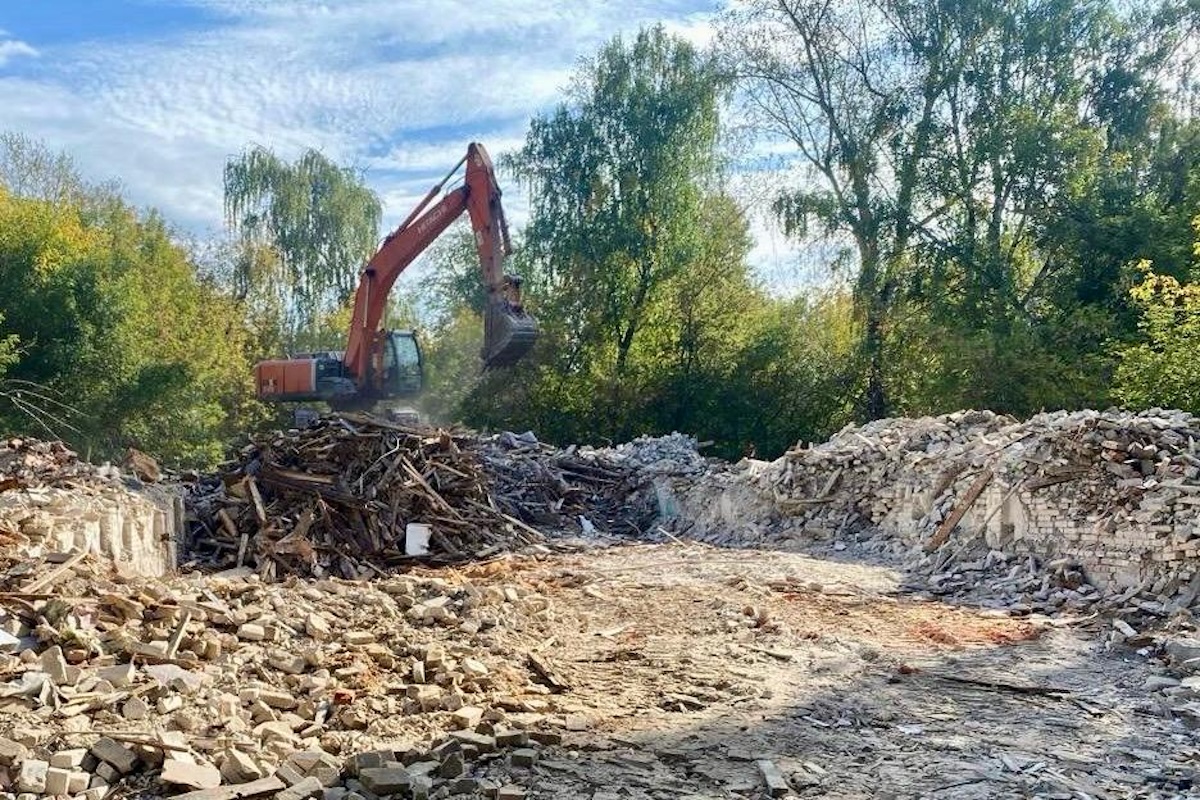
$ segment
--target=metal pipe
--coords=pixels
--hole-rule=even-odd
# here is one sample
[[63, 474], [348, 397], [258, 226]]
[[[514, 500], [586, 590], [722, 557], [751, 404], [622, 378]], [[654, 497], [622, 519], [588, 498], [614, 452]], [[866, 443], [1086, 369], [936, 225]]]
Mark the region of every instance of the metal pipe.
[[417, 218], [440, 192], [445, 185], [463, 165], [470, 154], [463, 156], [460, 160], [437, 185], [433, 187], [423, 200], [397, 228], [396, 231], [399, 232], [405, 228]]

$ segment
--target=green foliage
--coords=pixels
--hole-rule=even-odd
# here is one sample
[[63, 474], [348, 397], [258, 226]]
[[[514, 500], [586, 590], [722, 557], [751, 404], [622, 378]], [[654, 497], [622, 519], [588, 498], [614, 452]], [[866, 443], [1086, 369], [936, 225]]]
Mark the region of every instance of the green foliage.
[[464, 307], [478, 315], [482, 315], [486, 306], [487, 296], [486, 286], [481, 277], [481, 267], [473, 232], [460, 223], [451, 227], [429, 249], [427, 258], [435, 267], [429, 277], [423, 281], [421, 289], [436, 320], [444, 325]]
[[1138, 258], [1163, 258], [1166, 270], [1181, 269], [1180, 215], [1195, 213], [1196, 196], [1182, 179], [1197, 162], [1194, 124], [1175, 119], [1166, 100], [1175, 87], [1188, 84], [1175, 74], [1193, 16], [1181, 0], [1134, 8], [1106, 0], [1082, 4], [1042, 0], [949, 4], [937, 0], [828, 3], [817, 0], [748, 0], [724, 16], [721, 51], [758, 129], [792, 142], [804, 170], [797, 187], [784, 189], [774, 207], [790, 233], [811, 239], [835, 236], [853, 243], [858, 260], [852, 283], [861, 352], [861, 416], [981, 404], [1025, 414], [1045, 405], [1104, 402], [1112, 362], [1095, 330], [1131, 335], [1134, 317], [1126, 299], [1124, 265]]
[[524, 148], [507, 163], [531, 191], [532, 212], [519, 261], [544, 331], [533, 361], [505, 381], [487, 375], [461, 403], [470, 421], [486, 424], [515, 424], [559, 440], [619, 440], [645, 433], [684, 429], [716, 440], [728, 451], [752, 446], [759, 430], [729, 428], [729, 411], [747, 404], [731, 404], [727, 386], [737, 370], [747, 368], [740, 354], [752, 347], [754, 321], [770, 303], [749, 277], [745, 262], [750, 245], [746, 222], [737, 204], [717, 190], [718, 106], [724, 83], [712, 59], [654, 27], [640, 31], [630, 42], [617, 37], [580, 69], [562, 106], [532, 123]]
[[854, 368], [857, 350], [851, 297], [846, 292], [815, 293], [789, 301], [763, 299], [757, 310], [741, 320], [745, 330], [743, 343], [733, 355], [734, 361], [717, 388], [717, 396], [706, 420], [695, 420], [718, 445], [717, 453], [730, 458], [748, 454], [772, 458], [802, 439], [820, 441], [849, 422], [857, 392], [862, 391]]
[[531, 191], [532, 214], [511, 269], [526, 277], [529, 301], [542, 327], [542, 339], [529, 360], [505, 372], [479, 374], [482, 299], [477, 255], [470, 237], [451, 238], [435, 249], [432, 275], [425, 285], [436, 320], [426, 348], [430, 379], [423, 410], [437, 420], [462, 419], [477, 426], [534, 430], [539, 436], [561, 442], [614, 442], [645, 434], [684, 430], [714, 443], [713, 452], [728, 456], [781, 452], [800, 435], [818, 435], [844, 423], [848, 406], [844, 362], [854, 348], [848, 302], [838, 295], [791, 302], [772, 299], [752, 278], [745, 259], [752, 245], [743, 209], [719, 189], [718, 104], [724, 84], [712, 60], [657, 28], [642, 31], [632, 40], [615, 39], [581, 67], [562, 106], [532, 123], [524, 148], [506, 163]]
[[908, 319], [893, 337], [891, 359], [909, 369], [895, 374], [889, 387], [900, 414], [917, 415], [948, 412], [964, 408], [986, 408], [1023, 417], [1041, 410], [1109, 405], [1108, 388], [1113, 365], [1111, 354], [1102, 342], [1107, 336], [1107, 318], [1095, 309], [1081, 307], [1068, 314], [1035, 324], [1027, 320], [1015, 320], [984, 329], [972, 324], [951, 325], [927, 318]]
[[1145, 262], [1143, 280], [1130, 291], [1141, 315], [1138, 324], [1142, 340], [1121, 349], [1114, 393], [1121, 403], [1140, 408], [1155, 406], [1181, 409], [1200, 414], [1200, 361], [1196, 357], [1200, 343], [1200, 283], [1182, 283], [1172, 276], [1155, 274]]
[[553, 313], [568, 326], [563, 338], [591, 368], [622, 375], [655, 295], [698, 256], [704, 235], [699, 225], [706, 179], [713, 174], [718, 127], [717, 104], [721, 84], [714, 65], [687, 43], [667, 35], [660, 27], [640, 31], [630, 44], [617, 37], [579, 70], [565, 103], [548, 116], [533, 119], [524, 147], [509, 164], [529, 188], [533, 208], [525, 242], [540, 290], [558, 304]]
[[3, 379], [7, 369], [17, 362], [18, 354], [17, 348], [19, 340], [15, 334], [8, 334], [4, 333], [4, 317], [0, 313], [0, 379]]
[[[127, 446], [137, 446], [175, 463], [208, 464], [220, 458], [226, 440], [255, 413], [248, 399], [250, 341], [234, 301], [198, 278], [193, 263], [173, 241], [163, 221], [153, 214], [142, 217], [105, 190], [94, 192], [75, 177], [73, 192], [17, 197], [0, 186], [0, 306], [7, 342], [7, 379], [44, 390], [40, 422], [60, 436], [99, 455], [116, 456]], [[30, 417], [29, 408], [0, 409], [0, 428], [47, 432]], [[57, 185], [65, 165], [57, 159], [46, 159], [56, 177], [49, 185]]]
[[375, 250], [382, 209], [378, 198], [353, 171], [337, 166], [317, 151], [308, 150], [292, 163], [285, 162], [265, 147], [254, 147], [226, 164], [224, 176], [225, 208], [229, 228], [241, 239], [234, 277], [238, 297], [249, 299], [261, 312], [260, 319], [277, 319], [281, 327], [280, 335], [288, 349], [330, 347], [344, 339], [344, 331], [332, 342], [320, 329], [321, 317], [347, 304], [357, 283], [360, 268]]

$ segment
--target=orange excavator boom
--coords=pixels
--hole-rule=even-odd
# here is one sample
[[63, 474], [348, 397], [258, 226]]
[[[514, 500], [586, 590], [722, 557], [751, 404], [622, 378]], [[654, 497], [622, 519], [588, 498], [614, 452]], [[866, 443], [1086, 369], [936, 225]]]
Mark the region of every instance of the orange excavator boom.
[[[411, 333], [384, 332], [381, 327], [389, 293], [400, 274], [465, 211], [470, 217], [487, 294], [482, 357], [485, 368], [512, 365], [529, 351], [537, 337], [537, 323], [525, 312], [520, 297], [520, 280], [503, 272], [504, 259], [512, 249], [501, 200], [501, 193], [490, 157], [481, 144], [471, 142], [466, 155], [387, 238], [362, 271], [354, 299], [353, 312], [345, 354], [315, 354], [304, 357], [265, 362], [255, 367], [259, 396], [267, 400], [324, 400], [341, 407], [365, 406], [379, 399], [415, 393], [413, 380], [401, 380], [401, 373], [411, 372], [415, 360], [419, 385], [420, 355]], [[433, 202], [464, 162], [467, 166], [463, 184]], [[340, 355], [340, 365], [328, 363]]]

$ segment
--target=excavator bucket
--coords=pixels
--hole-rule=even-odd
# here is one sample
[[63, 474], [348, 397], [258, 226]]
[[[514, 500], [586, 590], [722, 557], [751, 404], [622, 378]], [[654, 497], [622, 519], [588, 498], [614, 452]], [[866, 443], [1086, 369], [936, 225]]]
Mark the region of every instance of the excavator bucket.
[[533, 346], [537, 339], [538, 331], [536, 320], [519, 306], [501, 298], [496, 298], [488, 305], [484, 321], [485, 335], [482, 355], [485, 369], [509, 366], [520, 360]]

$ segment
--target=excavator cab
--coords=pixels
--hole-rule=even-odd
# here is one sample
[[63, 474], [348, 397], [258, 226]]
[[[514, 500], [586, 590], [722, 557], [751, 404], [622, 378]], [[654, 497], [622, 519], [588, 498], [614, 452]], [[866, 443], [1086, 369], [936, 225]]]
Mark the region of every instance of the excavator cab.
[[423, 357], [414, 332], [410, 331], [388, 331], [383, 334], [382, 369], [380, 384], [381, 399], [413, 396], [419, 394], [423, 387]]
[[535, 319], [525, 311], [520, 299], [521, 278], [514, 276], [506, 275], [502, 292], [496, 293], [489, 300], [484, 317], [484, 343], [481, 355], [485, 370], [513, 365], [521, 359], [534, 345], [538, 337], [538, 328]]

